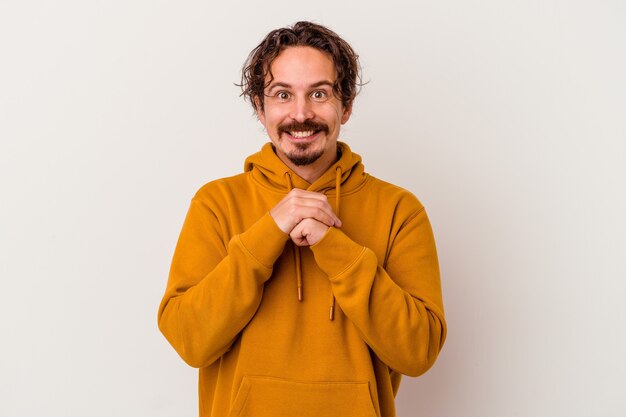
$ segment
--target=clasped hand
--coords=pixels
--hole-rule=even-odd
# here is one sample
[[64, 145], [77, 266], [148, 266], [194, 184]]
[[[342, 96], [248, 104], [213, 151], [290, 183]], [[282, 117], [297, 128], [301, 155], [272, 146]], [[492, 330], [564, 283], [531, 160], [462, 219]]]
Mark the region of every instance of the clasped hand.
[[273, 208], [270, 210], [270, 214], [278, 226], [283, 232], [288, 233], [295, 244], [299, 246], [308, 246], [313, 245], [319, 241], [324, 235], [330, 226], [341, 227], [341, 221], [333, 211], [325, 195], [321, 193], [302, 190], [300, 189], [293, 189]]

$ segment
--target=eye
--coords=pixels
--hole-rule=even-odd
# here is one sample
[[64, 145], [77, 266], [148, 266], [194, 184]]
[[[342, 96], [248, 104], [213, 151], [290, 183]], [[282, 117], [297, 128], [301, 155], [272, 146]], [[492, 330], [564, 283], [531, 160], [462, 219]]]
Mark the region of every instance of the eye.
[[327, 99], [328, 95], [326, 91], [322, 90], [317, 90], [313, 92], [312, 91], [311, 97], [313, 100], [318, 101], [323, 101]]
[[285, 101], [289, 99], [290, 98], [290, 94], [288, 92], [284, 91], [280, 91], [275, 94], [275, 96], [276, 98], [282, 101]]

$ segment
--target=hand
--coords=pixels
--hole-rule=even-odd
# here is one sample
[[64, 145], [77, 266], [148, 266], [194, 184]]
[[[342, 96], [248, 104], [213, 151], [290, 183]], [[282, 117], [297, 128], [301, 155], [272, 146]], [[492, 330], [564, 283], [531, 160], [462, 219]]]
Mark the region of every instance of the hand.
[[293, 189], [273, 208], [270, 210], [270, 214], [280, 229], [285, 233], [291, 233], [296, 226], [306, 219], [312, 219], [328, 227], [332, 226], [341, 227], [341, 221], [333, 211], [324, 194], [298, 189]]
[[312, 218], [306, 218], [296, 225], [291, 232], [290, 236], [293, 242], [298, 246], [308, 246], [313, 245], [321, 239], [329, 228], [330, 227]]

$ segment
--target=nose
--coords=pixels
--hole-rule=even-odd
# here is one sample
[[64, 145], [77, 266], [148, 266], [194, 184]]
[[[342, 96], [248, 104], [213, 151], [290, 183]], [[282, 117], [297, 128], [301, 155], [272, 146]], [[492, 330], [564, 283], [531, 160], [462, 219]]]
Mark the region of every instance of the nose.
[[290, 117], [298, 122], [303, 122], [310, 119], [313, 119], [315, 115], [312, 109], [311, 102], [305, 97], [298, 97], [293, 101], [293, 105], [291, 110]]

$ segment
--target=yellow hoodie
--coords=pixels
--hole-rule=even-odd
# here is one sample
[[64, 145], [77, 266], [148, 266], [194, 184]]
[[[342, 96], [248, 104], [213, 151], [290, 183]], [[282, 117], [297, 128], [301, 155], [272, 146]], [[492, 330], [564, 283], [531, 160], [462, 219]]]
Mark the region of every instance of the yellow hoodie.
[[[245, 161], [245, 173], [211, 182], [199, 189], [191, 203], [174, 255], [167, 286], [158, 314], [159, 329], [187, 364], [199, 368], [200, 417], [390, 417], [395, 416], [394, 400], [403, 374], [417, 377], [433, 365], [446, 337], [438, 263], [432, 230], [424, 208], [410, 192], [365, 174], [361, 159], [345, 143], [339, 143], [340, 159], [311, 185], [282, 163], [269, 143]], [[342, 221], [342, 228], [331, 228], [314, 246], [299, 248], [277, 226], [268, 212], [294, 187], [324, 193]]]

